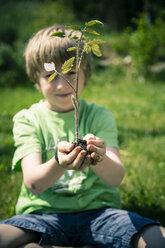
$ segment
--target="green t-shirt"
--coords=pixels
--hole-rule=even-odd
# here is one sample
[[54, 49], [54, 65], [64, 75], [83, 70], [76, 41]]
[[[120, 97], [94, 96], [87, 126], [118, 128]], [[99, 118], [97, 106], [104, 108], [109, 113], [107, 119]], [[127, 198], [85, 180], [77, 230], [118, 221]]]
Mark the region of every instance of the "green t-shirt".
[[[39, 195], [33, 195], [23, 183], [16, 207], [16, 214], [26, 214], [35, 211], [44, 213], [63, 212], [73, 212], [109, 207], [120, 208], [120, 197], [118, 189], [109, 186], [100, 179], [89, 166], [83, 171], [76, 171], [72, 170], [66, 171], [62, 177], [57, 182], [44, 192]], [[38, 103], [34, 104], [28, 109], [24, 109], [14, 116], [14, 126], [13, 130], [16, 149], [13, 159], [13, 170], [21, 170], [21, 159], [28, 154], [36, 152], [41, 152], [42, 154], [43, 163], [53, 157], [55, 152], [55, 149], [59, 141], [66, 140], [74, 143], [75, 138], [74, 111], [63, 113], [59, 113], [49, 110], [44, 104], [42, 100]], [[94, 104], [88, 105], [84, 99], [80, 101], [79, 127], [80, 135], [84, 137], [87, 133], [91, 133], [105, 140], [108, 146], [118, 147], [117, 136], [117, 131], [115, 121], [110, 111], [105, 107]]]

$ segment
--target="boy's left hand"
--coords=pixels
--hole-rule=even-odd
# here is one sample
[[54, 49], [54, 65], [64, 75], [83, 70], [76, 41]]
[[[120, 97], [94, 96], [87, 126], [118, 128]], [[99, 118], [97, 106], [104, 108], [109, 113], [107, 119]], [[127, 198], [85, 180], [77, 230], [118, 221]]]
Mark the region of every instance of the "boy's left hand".
[[94, 165], [98, 164], [97, 163], [102, 161], [103, 159], [104, 154], [105, 156], [106, 150], [106, 142], [102, 139], [97, 137], [92, 134], [88, 134], [82, 139], [86, 140], [87, 144], [87, 150], [91, 153], [90, 155], [91, 159], [91, 163]]

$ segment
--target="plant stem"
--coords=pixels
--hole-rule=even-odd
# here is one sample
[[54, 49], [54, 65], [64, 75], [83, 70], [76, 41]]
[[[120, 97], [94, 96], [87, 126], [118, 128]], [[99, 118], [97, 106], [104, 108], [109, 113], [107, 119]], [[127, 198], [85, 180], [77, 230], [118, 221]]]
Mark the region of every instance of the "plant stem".
[[82, 32], [79, 40], [78, 40], [76, 52], [76, 102], [74, 108], [75, 106], [75, 127], [76, 131], [75, 129], [76, 135], [76, 141], [78, 144], [79, 136], [79, 102], [78, 89], [79, 75], [79, 71], [81, 63], [82, 57], [82, 53], [80, 57], [79, 56], [80, 43], [81, 43], [84, 33], [85, 32]]
[[[79, 105], [78, 89], [79, 73], [78, 63], [79, 59], [79, 41], [78, 44], [76, 51], [76, 106], [77, 104]], [[76, 137], [76, 141], [78, 144], [79, 134], [79, 110], [77, 105], [75, 108], [75, 127]]]
[[79, 122], [78, 124], [79, 120], [79, 112], [78, 103], [75, 97], [72, 95], [72, 102], [74, 107], [75, 113], [75, 130], [76, 138], [76, 142], [78, 142], [79, 136]]
[[[66, 81], [73, 90], [75, 94], [76, 100], [73, 98], [72, 98], [75, 114], [75, 129], [76, 141], [78, 144], [79, 136], [79, 111], [78, 107], [79, 103], [78, 94], [78, 80], [79, 80], [77, 68], [78, 62], [76, 62], [76, 91], [74, 88], [71, 84], [69, 80], [66, 78], [59, 72], [55, 70], [55, 71], [60, 77]], [[77, 58], [77, 55], [76, 56]]]
[[75, 111], [75, 121], [76, 135], [76, 141], [78, 144], [79, 136], [79, 111], [77, 108]]

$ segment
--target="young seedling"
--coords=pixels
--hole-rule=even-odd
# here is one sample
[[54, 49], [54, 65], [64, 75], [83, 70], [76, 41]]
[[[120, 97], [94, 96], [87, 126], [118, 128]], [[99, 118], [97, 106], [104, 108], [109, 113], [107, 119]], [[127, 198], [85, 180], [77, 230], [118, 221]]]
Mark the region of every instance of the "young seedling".
[[[62, 38], [67, 37], [75, 41], [75, 46], [71, 47], [67, 49], [68, 52], [75, 51], [75, 56], [72, 57], [66, 61], [65, 61], [61, 67], [61, 72], [58, 71], [54, 62], [48, 63], [44, 63], [45, 70], [48, 71], [54, 71], [54, 73], [49, 77], [47, 82], [50, 83], [56, 76], [57, 75], [63, 78], [66, 82], [72, 89], [75, 95], [76, 96], [72, 95], [71, 97], [75, 113], [75, 134], [76, 140], [74, 144], [75, 146], [80, 145], [81, 145], [84, 150], [86, 146], [86, 142], [81, 140], [79, 137], [79, 101], [78, 90], [79, 72], [84, 53], [89, 54], [87, 53], [93, 52], [93, 54], [97, 56], [101, 56], [102, 55], [100, 49], [99, 44], [103, 43], [103, 41], [99, 39], [92, 39], [86, 36], [87, 33], [90, 34], [98, 36], [100, 34], [90, 27], [97, 24], [102, 25], [103, 23], [97, 20], [91, 20], [93, 21], [86, 22], [83, 27], [79, 26], [66, 26], [68, 27], [70, 31], [68, 35], [61, 31], [56, 32], [50, 35], [53, 37], [54, 36]], [[68, 79], [65, 75], [72, 70], [72, 69], [75, 64], [75, 72], [76, 78], [69, 80]], [[76, 86], [75, 89], [72, 85], [72, 80], [76, 80]], [[79, 31], [80, 35], [78, 36], [75, 31]]]

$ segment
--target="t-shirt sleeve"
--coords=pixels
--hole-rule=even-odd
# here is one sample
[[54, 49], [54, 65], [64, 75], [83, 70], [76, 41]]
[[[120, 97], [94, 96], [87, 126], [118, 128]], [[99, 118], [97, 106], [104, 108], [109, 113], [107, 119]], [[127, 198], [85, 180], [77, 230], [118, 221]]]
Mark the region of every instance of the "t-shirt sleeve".
[[34, 124], [32, 116], [30, 115], [28, 110], [24, 109], [16, 114], [13, 119], [14, 124], [13, 127], [13, 136], [15, 144], [16, 149], [13, 158], [12, 165], [12, 169], [18, 171], [22, 170], [21, 169], [21, 159], [27, 155], [31, 153], [38, 152], [42, 152], [41, 143], [38, 136], [37, 129]]
[[92, 133], [96, 135], [98, 137], [104, 139], [109, 147], [114, 147], [119, 148], [118, 143], [118, 136], [116, 122], [111, 112], [105, 107], [97, 107], [99, 108], [95, 109], [92, 123]]

